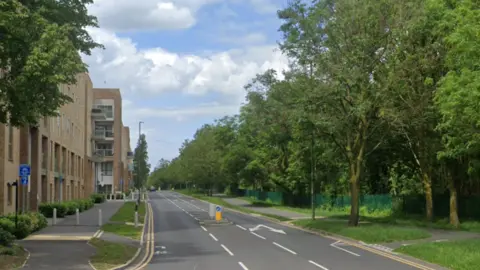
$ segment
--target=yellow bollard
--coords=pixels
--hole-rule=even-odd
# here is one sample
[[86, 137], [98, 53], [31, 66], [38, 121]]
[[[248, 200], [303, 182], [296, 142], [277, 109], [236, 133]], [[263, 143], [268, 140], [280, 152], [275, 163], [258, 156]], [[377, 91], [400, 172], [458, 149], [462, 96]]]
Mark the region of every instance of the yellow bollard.
[[215, 220], [217, 221], [217, 222], [222, 220], [222, 208], [220, 206], [216, 206]]

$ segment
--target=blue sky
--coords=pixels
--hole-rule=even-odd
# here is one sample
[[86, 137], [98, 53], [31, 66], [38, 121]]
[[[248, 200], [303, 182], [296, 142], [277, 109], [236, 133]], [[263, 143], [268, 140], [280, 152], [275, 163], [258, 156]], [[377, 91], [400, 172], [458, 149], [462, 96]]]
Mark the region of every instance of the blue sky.
[[95, 87], [120, 87], [124, 101], [123, 122], [131, 128], [132, 149], [135, 145], [138, 135], [138, 122], [143, 120], [142, 131], [146, 134], [149, 147], [150, 162], [154, 166], [160, 158], [171, 159], [178, 155], [178, 149], [184, 140], [192, 137], [196, 130], [204, 124], [209, 123], [228, 114], [235, 114], [244, 100], [245, 94], [243, 87], [256, 74], [272, 68], [280, 71], [286, 67], [287, 59], [276, 50], [276, 43], [281, 37], [277, 30], [280, 24], [275, 12], [286, 3], [281, 0], [139, 0], [97, 0], [88, 10], [99, 18], [100, 29], [88, 29], [93, 38], [104, 45], [106, 49], [94, 51], [92, 55], [84, 57]]

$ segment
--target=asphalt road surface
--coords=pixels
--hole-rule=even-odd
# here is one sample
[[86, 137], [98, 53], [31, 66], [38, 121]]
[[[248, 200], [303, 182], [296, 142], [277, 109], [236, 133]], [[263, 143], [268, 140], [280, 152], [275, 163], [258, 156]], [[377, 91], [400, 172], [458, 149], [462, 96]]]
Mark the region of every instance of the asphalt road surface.
[[414, 267], [370, 252], [353, 246], [346, 245], [331, 239], [312, 235], [305, 232], [263, 220], [254, 216], [226, 211], [223, 216], [234, 223], [232, 225], [214, 226], [200, 225], [200, 221], [208, 219], [208, 205], [201, 201], [169, 191], [150, 193], [150, 200], [154, 213], [155, 247], [155, 255], [145, 269], [191, 270], [340, 270], [396, 270], [419, 269]]

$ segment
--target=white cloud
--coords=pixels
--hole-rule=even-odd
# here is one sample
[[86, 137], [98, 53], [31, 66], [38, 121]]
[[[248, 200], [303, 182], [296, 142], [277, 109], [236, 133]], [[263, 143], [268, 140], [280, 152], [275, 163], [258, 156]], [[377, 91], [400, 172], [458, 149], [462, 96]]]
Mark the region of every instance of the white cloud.
[[250, 33], [244, 36], [231, 36], [223, 37], [219, 38], [219, 41], [227, 43], [238, 44], [260, 44], [265, 43], [267, 39], [265, 35], [257, 32], [258, 33]]
[[196, 13], [202, 6], [214, 3], [221, 0], [141, 0], [137, 1], [127, 0], [95, 0], [93, 4], [88, 7], [90, 13], [98, 18], [100, 27], [120, 32], [123, 31], [148, 30], [181, 29], [192, 27], [196, 22]]
[[84, 60], [88, 65], [93, 82], [98, 87], [120, 87], [125, 94], [133, 93], [141, 95], [154, 95], [169, 91], [194, 95], [203, 95], [209, 92], [215, 92], [230, 96], [239, 102], [243, 101], [245, 93], [243, 86], [258, 73], [270, 68], [280, 71], [287, 67], [287, 59], [273, 46], [259, 46], [213, 53], [207, 55], [179, 54], [167, 51], [161, 48], [155, 48], [144, 50], [138, 50], [135, 43], [127, 38], [120, 38], [112, 32], [99, 29], [88, 30], [96, 41], [105, 45], [106, 50], [95, 50], [91, 56], [84, 56]]

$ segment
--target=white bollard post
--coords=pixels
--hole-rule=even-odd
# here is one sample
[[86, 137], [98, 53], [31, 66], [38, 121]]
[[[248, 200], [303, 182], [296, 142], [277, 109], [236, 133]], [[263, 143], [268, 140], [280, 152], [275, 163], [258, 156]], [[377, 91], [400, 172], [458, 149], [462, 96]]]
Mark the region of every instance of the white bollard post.
[[77, 207], [76, 212], [76, 224], [77, 226], [80, 225], [80, 221], [79, 210]]
[[102, 226], [102, 209], [99, 209], [98, 212], [98, 220], [99, 218], [98, 222], [99, 226]]
[[55, 207], [53, 210], [53, 219], [52, 221], [53, 225], [56, 225], [57, 221], [57, 210]]
[[135, 218], [134, 216], [135, 223], [135, 227], [138, 227], [139, 220], [138, 211], [135, 211]]
[[211, 219], [214, 219], [215, 217], [215, 212], [216, 212], [215, 208], [216, 208], [215, 204], [211, 203], [209, 205], [209, 215]]

